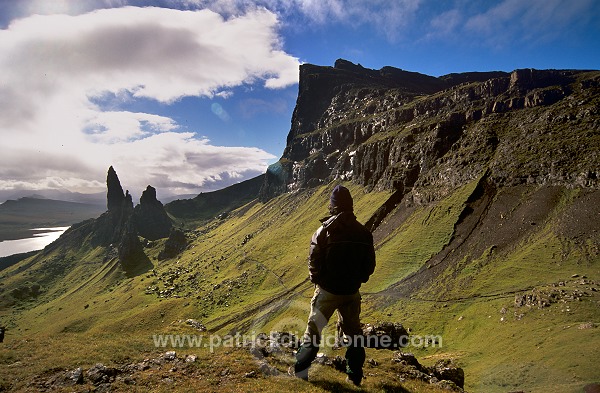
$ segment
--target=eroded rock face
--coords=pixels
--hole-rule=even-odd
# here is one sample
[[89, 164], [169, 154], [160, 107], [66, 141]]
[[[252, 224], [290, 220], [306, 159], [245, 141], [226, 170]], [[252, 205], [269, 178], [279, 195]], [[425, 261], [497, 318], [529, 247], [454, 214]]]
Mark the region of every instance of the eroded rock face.
[[107, 207], [108, 211], [115, 211], [121, 209], [123, 203], [125, 199], [125, 195], [115, 170], [111, 165], [108, 170], [106, 184], [107, 182]]
[[[284, 192], [325, 184], [334, 180], [351, 180], [368, 188], [400, 190], [406, 194], [415, 188], [416, 202], [443, 197], [447, 190], [478, 178], [487, 171], [491, 181], [500, 186], [528, 183], [590, 187], [598, 187], [597, 163], [600, 154], [589, 147], [595, 144], [600, 125], [599, 114], [600, 71], [545, 70], [523, 69], [511, 73], [497, 72], [453, 74], [437, 78], [388, 67], [376, 71], [339, 59], [334, 68], [306, 64], [300, 67], [299, 93], [286, 148], [280, 161], [269, 168], [260, 196], [263, 201]], [[581, 150], [588, 153], [581, 159]]]
[[93, 245], [108, 247], [111, 251], [109, 255], [116, 254], [122, 267], [129, 273], [138, 271], [141, 267], [150, 265], [144, 253], [140, 236], [152, 241], [169, 235], [171, 228], [171, 222], [161, 202], [156, 199], [156, 189], [149, 185], [143, 193], [139, 204], [134, 208], [132, 198], [128, 190], [124, 193], [116, 172], [112, 166], [108, 169], [107, 180], [107, 204], [108, 210], [95, 220], [91, 220], [77, 227], [79, 234], [72, 234], [80, 238], [84, 238], [91, 234]]
[[171, 230], [172, 224], [161, 202], [156, 199], [156, 189], [149, 184], [140, 198], [140, 203], [134, 208], [134, 217], [135, 227], [139, 235], [149, 240], [153, 240], [168, 237]]

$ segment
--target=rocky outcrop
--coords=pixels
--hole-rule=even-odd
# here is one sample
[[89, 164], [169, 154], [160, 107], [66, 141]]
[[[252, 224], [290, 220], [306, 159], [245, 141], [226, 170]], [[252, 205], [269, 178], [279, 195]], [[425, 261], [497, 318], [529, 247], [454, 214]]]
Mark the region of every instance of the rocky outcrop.
[[396, 365], [397, 372], [402, 376], [406, 378], [417, 379], [434, 384], [446, 390], [457, 391], [463, 391], [465, 378], [463, 369], [454, 365], [451, 359], [441, 359], [435, 363], [433, 367], [428, 367], [421, 365], [412, 353], [397, 352], [392, 360]]
[[140, 198], [140, 203], [134, 208], [133, 216], [136, 230], [139, 235], [147, 239], [152, 240], [168, 237], [171, 230], [172, 224], [161, 202], [156, 199], [156, 189], [149, 184]]
[[141, 266], [149, 264], [148, 260], [143, 251], [143, 246], [138, 237], [137, 227], [135, 222], [133, 202], [128, 190], [124, 193], [116, 172], [112, 166], [108, 169], [107, 180], [107, 204], [108, 210], [95, 221], [95, 229], [93, 234], [100, 243], [105, 246], [116, 246], [118, 254], [118, 259], [125, 271], [130, 273], [136, 271]]
[[175, 257], [185, 249], [188, 243], [185, 233], [181, 230], [176, 228], [171, 228], [171, 231], [164, 246], [164, 249], [159, 253], [158, 258], [160, 260]]
[[171, 229], [171, 222], [161, 203], [156, 198], [156, 190], [150, 186], [143, 193], [138, 206], [134, 207], [131, 195], [127, 189], [124, 193], [116, 172], [111, 165], [107, 174], [107, 210], [96, 219], [92, 219], [73, 225], [56, 241], [44, 249], [43, 253], [48, 254], [62, 247], [66, 249], [79, 248], [88, 241], [92, 247], [103, 247], [107, 249], [105, 261], [117, 257], [122, 268], [130, 275], [137, 274], [153, 267], [145, 253], [143, 244], [140, 237], [152, 240], [168, 236]]
[[119, 260], [123, 268], [128, 272], [133, 272], [143, 265], [147, 265], [151, 266], [143, 250], [143, 246], [139, 239], [132, 218], [126, 221], [124, 228], [123, 227], [121, 232], [121, 236], [117, 247]]
[[299, 93], [286, 146], [282, 158], [268, 169], [260, 195], [263, 201], [281, 193], [328, 183], [335, 180], [351, 180], [370, 189], [391, 189], [403, 195], [412, 192], [417, 203], [443, 197], [449, 190], [479, 177], [487, 170], [490, 179], [496, 186], [529, 183], [590, 187], [598, 187], [597, 163], [600, 154], [591, 147], [598, 144], [600, 71], [548, 70], [522, 69], [511, 73], [495, 72], [452, 74], [438, 78], [387, 67], [377, 70], [370, 70], [339, 59], [333, 68], [305, 64], [300, 67]]

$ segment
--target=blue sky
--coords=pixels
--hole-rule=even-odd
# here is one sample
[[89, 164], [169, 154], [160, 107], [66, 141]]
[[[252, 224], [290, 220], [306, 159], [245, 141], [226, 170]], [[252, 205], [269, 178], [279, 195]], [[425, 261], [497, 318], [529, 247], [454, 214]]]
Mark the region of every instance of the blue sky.
[[161, 0], [0, 0], [0, 136], [3, 144], [0, 159], [0, 190], [64, 189], [88, 193], [104, 191], [107, 167], [113, 164], [124, 186], [137, 198], [148, 183], [155, 186], [160, 196], [195, 193], [220, 188], [258, 175], [282, 155], [297, 94], [298, 67], [302, 62], [330, 66], [340, 57], [370, 68], [391, 66], [435, 76], [456, 72], [501, 70], [510, 71], [519, 68], [600, 69], [600, 2], [593, 0], [501, 0], [497, 1], [437, 0]]

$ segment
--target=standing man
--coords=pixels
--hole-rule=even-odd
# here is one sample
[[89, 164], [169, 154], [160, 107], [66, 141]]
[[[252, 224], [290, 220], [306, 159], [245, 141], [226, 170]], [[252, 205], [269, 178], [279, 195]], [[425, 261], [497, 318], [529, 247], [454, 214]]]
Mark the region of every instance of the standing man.
[[315, 284], [315, 289], [303, 342], [296, 355], [294, 370], [297, 377], [307, 380], [310, 364], [316, 357], [321, 339], [321, 332], [336, 309], [338, 310], [341, 328], [350, 341], [345, 354], [347, 368], [348, 380], [359, 386], [363, 377], [363, 366], [365, 359], [365, 351], [362, 345], [362, 331], [360, 323], [361, 297], [359, 290], [361, 284], [367, 282], [375, 267], [375, 254], [372, 234], [361, 224], [357, 221], [353, 211], [353, 200], [348, 189], [338, 184], [331, 194], [329, 209], [331, 216], [322, 220], [322, 225], [312, 236], [309, 255], [309, 272], [311, 282]]

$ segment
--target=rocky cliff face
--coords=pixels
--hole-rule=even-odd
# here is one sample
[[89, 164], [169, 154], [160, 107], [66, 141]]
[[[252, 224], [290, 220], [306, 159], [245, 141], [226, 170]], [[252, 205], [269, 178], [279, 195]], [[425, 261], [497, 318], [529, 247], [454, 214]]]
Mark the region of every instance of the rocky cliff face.
[[396, 199], [409, 193], [417, 204], [442, 197], [451, 190], [486, 173], [490, 182], [497, 186], [527, 183], [589, 187], [597, 188], [600, 138], [600, 71], [593, 71], [521, 69], [510, 73], [498, 72], [451, 74], [438, 78], [388, 67], [377, 70], [370, 70], [339, 59], [333, 68], [305, 64], [300, 67], [299, 93], [285, 150], [280, 160], [268, 169], [260, 195], [263, 201], [281, 193], [314, 186], [336, 180], [351, 180], [368, 188], [392, 189], [397, 192]]
[[140, 202], [135, 208], [133, 214], [133, 218], [136, 230], [139, 235], [149, 240], [153, 240], [168, 237], [172, 226], [171, 222], [161, 202], [156, 199], [156, 189], [149, 184], [140, 198]]

